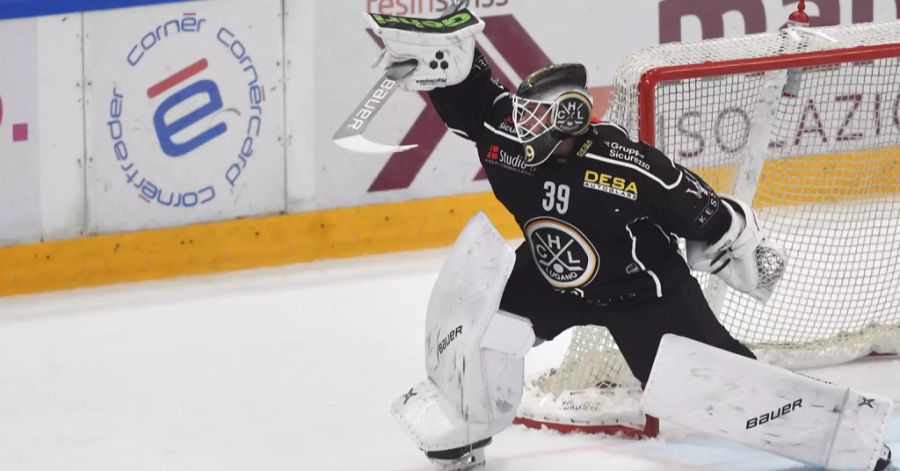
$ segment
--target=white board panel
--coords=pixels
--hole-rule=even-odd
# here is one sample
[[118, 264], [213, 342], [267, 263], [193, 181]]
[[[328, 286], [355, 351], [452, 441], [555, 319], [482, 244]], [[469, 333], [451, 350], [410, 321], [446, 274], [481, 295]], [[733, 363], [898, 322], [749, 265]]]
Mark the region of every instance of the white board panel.
[[283, 133], [283, 41], [280, 0], [241, 1], [223, 0], [214, 2], [192, 2], [84, 14], [85, 46], [86, 105], [88, 232], [104, 232], [161, 227], [263, 214], [285, 210], [285, 185]]
[[38, 102], [37, 19], [29, 18], [0, 22], [0, 43], [2, 47], [2, 64], [0, 68], [0, 209], [0, 245], [7, 245], [19, 242], [39, 240], [41, 233], [41, 210], [40, 153], [38, 125], [40, 117]]
[[82, 31], [81, 14], [41, 17], [37, 19], [38, 104], [40, 119], [39, 123], [40, 171], [42, 238], [46, 241], [80, 236], [83, 230], [85, 209], [85, 165], [82, 48], [81, 35]]
[[[316, 93], [315, 53], [316, 41], [315, 12], [317, 8], [315, 2], [308, 0], [285, 0], [285, 54], [286, 58], [285, 81], [285, 107], [287, 143], [286, 162], [287, 188], [287, 210], [295, 212], [316, 209], [315, 135], [319, 128], [314, 110]], [[328, 3], [320, 2], [318, 8], [330, 8]]]

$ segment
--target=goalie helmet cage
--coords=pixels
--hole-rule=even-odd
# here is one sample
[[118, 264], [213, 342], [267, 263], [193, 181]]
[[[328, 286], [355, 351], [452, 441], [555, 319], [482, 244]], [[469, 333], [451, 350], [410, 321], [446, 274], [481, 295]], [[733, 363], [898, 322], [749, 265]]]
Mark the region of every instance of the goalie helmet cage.
[[[751, 201], [765, 232], [785, 246], [789, 259], [786, 274], [766, 306], [725, 286], [714, 277], [695, 273], [721, 323], [737, 338], [750, 347], [762, 361], [793, 369], [839, 364], [874, 353], [896, 354], [900, 343], [900, 44], [900, 21], [875, 24], [791, 29], [742, 37], [660, 45], [629, 55], [617, 70], [607, 118], [701, 175], [717, 191]], [[641, 387], [630, 373], [606, 328], [590, 326], [576, 328], [561, 365], [528, 382], [517, 422], [534, 427], [545, 426], [565, 432], [572, 431], [656, 435], [658, 424], [636, 412]]]

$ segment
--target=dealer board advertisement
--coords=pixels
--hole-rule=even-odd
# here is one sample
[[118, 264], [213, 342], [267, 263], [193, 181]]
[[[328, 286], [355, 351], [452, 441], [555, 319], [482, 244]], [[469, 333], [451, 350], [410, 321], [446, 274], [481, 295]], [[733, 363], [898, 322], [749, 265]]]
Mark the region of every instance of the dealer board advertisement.
[[[382, 47], [368, 28], [366, 14], [437, 17], [447, 0], [339, 0], [319, 3], [308, 0], [211, 0], [1, 21], [0, 38], [5, 46], [0, 71], [0, 199], [8, 209], [3, 215], [0, 244], [171, 226], [287, 211], [298, 212], [488, 191], [473, 144], [448, 132], [422, 93], [398, 92], [387, 102], [366, 133], [371, 139], [390, 144], [418, 144], [414, 150], [391, 154], [358, 154], [336, 147], [330, 139], [382, 73], [372, 66]], [[776, 30], [797, 6], [792, 0], [636, 0], [629, 2], [599, 2], [588, 0], [470, 0], [469, 7], [487, 23], [477, 42], [500, 80], [511, 89], [535, 69], [554, 62], [581, 62], [586, 64], [598, 115], [602, 113], [616, 66], [630, 51], [664, 42], [696, 40]], [[887, 0], [809, 0], [806, 5], [815, 26], [897, 19], [900, 2]], [[872, 109], [858, 114], [896, 120], [896, 92], [878, 89]], [[685, 110], [682, 116], [665, 116], [666, 121], [690, 123], [693, 115], [713, 110]], [[675, 152], [692, 154], [701, 142], [694, 137]], [[738, 110], [715, 110], [729, 120], [747, 120]], [[839, 134], [841, 123], [821, 132]]]
[[[365, 13], [436, 18], [448, 2], [444, 0], [371, 0], [354, 2], [328, 2], [309, 7], [316, 30], [313, 69], [315, 87], [314, 177], [301, 188], [289, 181], [289, 208], [294, 211], [414, 199], [488, 190], [472, 144], [448, 132], [422, 93], [397, 92], [385, 105], [365, 133], [374, 141], [392, 144], [418, 144], [417, 148], [400, 153], [365, 155], [344, 150], [331, 143], [331, 137], [382, 73], [371, 67], [381, 50], [378, 40], [368, 29]], [[794, 0], [638, 0], [627, 2], [600, 2], [580, 0], [472, 0], [469, 5], [487, 24], [477, 42], [503, 83], [512, 88], [531, 72], [550, 63], [581, 62], [588, 66], [588, 82], [602, 115], [617, 64], [629, 53], [640, 48], [673, 41], [689, 41], [777, 30], [797, 6]], [[806, 7], [815, 25], [847, 24], [898, 18], [898, 2], [877, 2], [873, 0], [809, 0]], [[289, 163], [305, 157], [306, 149], [292, 148], [288, 155]], [[299, 18], [287, 16], [288, 29], [298, 26]], [[313, 184], [315, 199], [300, 193]]]
[[190, 2], [142, 8], [88, 13], [84, 17], [85, 43], [87, 170], [88, 231], [99, 232], [160, 227], [284, 211], [285, 181], [281, 6], [280, 0], [221, 0], [214, 2]]

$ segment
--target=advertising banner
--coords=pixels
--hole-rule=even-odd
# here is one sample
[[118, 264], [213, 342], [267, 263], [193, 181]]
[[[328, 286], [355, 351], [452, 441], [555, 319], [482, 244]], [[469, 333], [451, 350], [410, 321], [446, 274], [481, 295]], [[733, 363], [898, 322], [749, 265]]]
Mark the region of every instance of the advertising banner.
[[[83, 13], [83, 18], [62, 16], [0, 21], [0, 38], [4, 45], [0, 75], [0, 200], [8, 209], [1, 217], [1, 244], [180, 225], [289, 211], [300, 212], [484, 192], [490, 190], [471, 143], [447, 131], [423, 93], [398, 92], [386, 103], [365, 134], [378, 142], [417, 145], [416, 149], [392, 154], [358, 154], [336, 147], [330, 139], [383, 72], [372, 67], [382, 47], [369, 29], [366, 14], [437, 17], [448, 0], [379, 0], [316, 2], [305, 0], [207, 0]], [[631, 2], [598, 2], [587, 0], [470, 0], [469, 5], [487, 24], [477, 41], [501, 82], [512, 89], [531, 72], [550, 63], [577, 62], [585, 63], [598, 117], [604, 113], [615, 68], [628, 52], [661, 43], [734, 36], [778, 29], [797, 4], [788, 0], [635, 0]], [[809, 0], [806, 7], [814, 25], [846, 24], [894, 19], [900, 16], [899, 2], [867, 0]], [[55, 2], [0, 0], [0, 10], [8, 12], [27, 4], [39, 10], [50, 5], [107, 8], [148, 2]], [[664, 116], [667, 121], [688, 123], [696, 113], [721, 113], [723, 120], [747, 120], [740, 110], [685, 110], [683, 115]], [[866, 113], [896, 117], [893, 90], [876, 90], [878, 106]], [[690, 152], [700, 141], [693, 139], [680, 151]]]
[[3, 46], [0, 70], [0, 209], [0, 245], [7, 245], [24, 240], [35, 240], [41, 237], [41, 202], [40, 167], [38, 137], [38, 97], [37, 22], [34, 18], [0, 22], [0, 42]]
[[[483, 191], [487, 190], [472, 144], [448, 132], [430, 105], [425, 94], [396, 92], [365, 132], [371, 139], [388, 144], [417, 144], [418, 148], [393, 154], [358, 154], [338, 148], [331, 141], [331, 137], [383, 72], [371, 67], [380, 52], [379, 40], [368, 29], [365, 13], [436, 18], [449, 2], [445, 0], [370, 0], [354, 2], [330, 2], [306, 7], [307, 16], [287, 16], [286, 29], [315, 27], [313, 57], [301, 59], [310, 64], [316, 91], [311, 100], [315, 119], [305, 125], [314, 126], [314, 175], [300, 186], [289, 179], [289, 208], [293, 211], [349, 206]], [[604, 113], [616, 66], [631, 51], [661, 43], [725, 37], [778, 30], [796, 8], [796, 0], [638, 0], [626, 2], [601, 2], [581, 0], [470, 0], [469, 8], [483, 18], [487, 25], [477, 44], [493, 67], [495, 75], [511, 89], [531, 72], [550, 63], [580, 62], [588, 66], [588, 84], [595, 98], [597, 116]], [[809, 0], [806, 7], [814, 25], [830, 25], [894, 19], [898, 17], [897, 2], [876, 2], [872, 0]], [[302, 166], [310, 150], [293, 145], [288, 154], [288, 166]], [[287, 49], [290, 60], [298, 59], [293, 51], [306, 50], [292, 45]], [[301, 0], [286, 0], [287, 7], [308, 3]], [[291, 135], [301, 132], [291, 120]], [[308, 197], [309, 185], [313, 185], [315, 198]]]
[[86, 105], [88, 230], [92, 233], [162, 227], [277, 212], [285, 210], [285, 179], [281, 1], [220, 0], [215, 2], [194, 2], [84, 14], [85, 46]]

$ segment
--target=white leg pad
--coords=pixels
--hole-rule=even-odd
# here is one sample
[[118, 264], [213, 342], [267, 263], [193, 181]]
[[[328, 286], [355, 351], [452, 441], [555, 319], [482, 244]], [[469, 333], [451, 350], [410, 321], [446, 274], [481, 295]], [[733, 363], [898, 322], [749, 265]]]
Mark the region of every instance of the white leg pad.
[[435, 451], [451, 449], [468, 445], [492, 436], [489, 423], [468, 422], [444, 396], [435, 384], [428, 379], [412, 388], [392, 404], [391, 411], [406, 432], [419, 448], [424, 451]]
[[438, 277], [428, 304], [425, 345], [427, 381], [421, 383], [394, 402], [392, 412], [412, 439], [423, 451], [437, 451], [463, 447], [492, 436], [512, 424], [522, 396], [524, 377], [524, 355], [535, 340], [530, 322], [523, 318], [498, 311], [501, 297], [515, 260], [515, 254], [483, 213], [479, 213], [468, 224], [458, 238]]
[[478, 376], [481, 380], [485, 398], [491, 402], [491, 414], [484, 420], [462, 413], [440, 388], [429, 379], [415, 386], [394, 401], [391, 408], [392, 413], [413, 441], [422, 451], [436, 451], [457, 448], [472, 444], [495, 435], [511, 425], [515, 417], [522, 395], [524, 379], [524, 358], [483, 349], [482, 363], [484, 371], [466, 372], [470, 376]]
[[829, 470], [864, 471], [872, 470], [882, 450], [884, 435], [893, 406], [891, 399], [877, 397], [801, 375], [681, 337], [667, 334], [662, 339], [641, 404], [642, 411], [653, 416]]
[[852, 389], [846, 389], [847, 393], [841, 411], [840, 423], [837, 428], [830, 452], [827, 457], [827, 462], [822, 465], [825, 469], [871, 471], [880, 455], [884, 441], [884, 436], [893, 408], [893, 402], [889, 399], [880, 398], [860, 393]]

